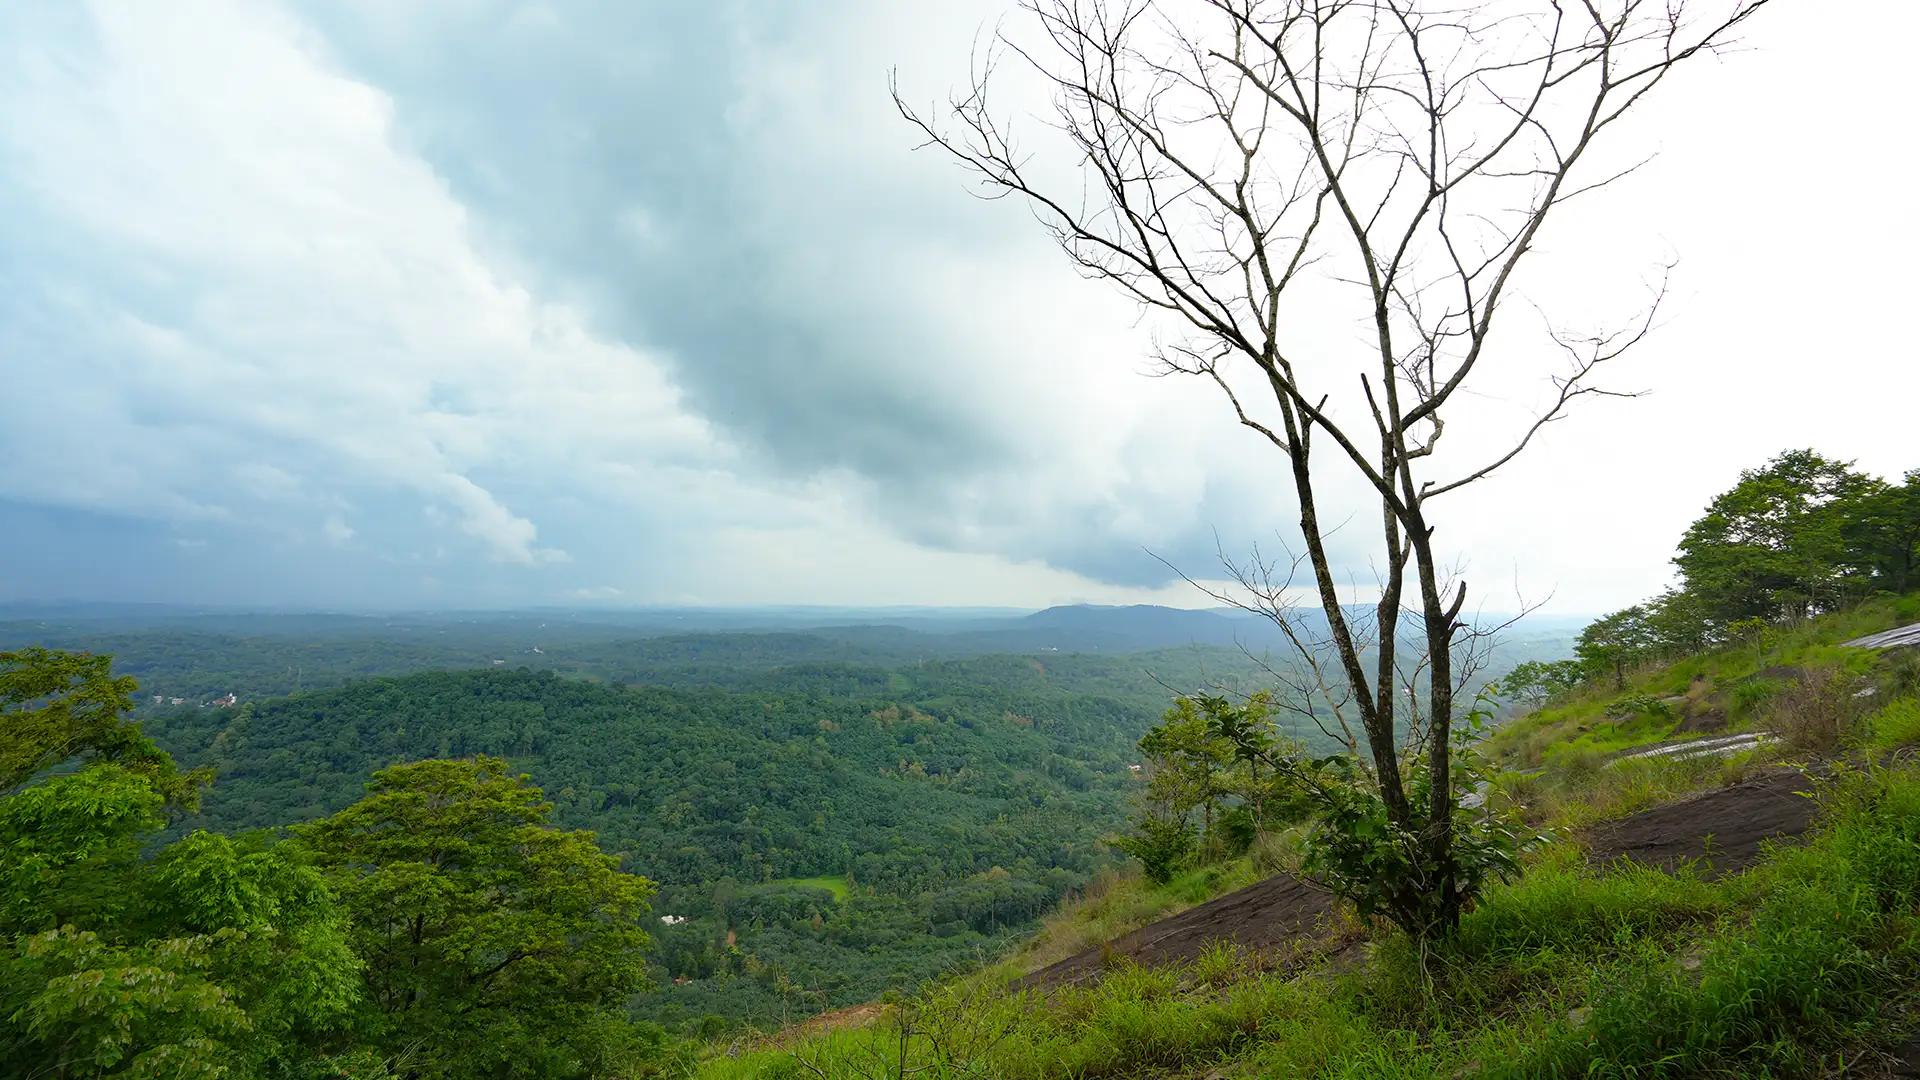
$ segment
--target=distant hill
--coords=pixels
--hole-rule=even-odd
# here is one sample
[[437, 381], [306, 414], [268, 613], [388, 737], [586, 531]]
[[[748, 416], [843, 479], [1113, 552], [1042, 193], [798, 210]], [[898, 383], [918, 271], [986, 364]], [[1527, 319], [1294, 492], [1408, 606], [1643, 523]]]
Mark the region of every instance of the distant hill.
[[[765, 673], [799, 665], [843, 664], [892, 669], [935, 661], [999, 655], [1050, 657], [1075, 654], [1116, 658], [1169, 650], [1200, 650], [1218, 655], [1189, 658], [1208, 670], [1245, 673], [1257, 668], [1248, 654], [1278, 668], [1294, 662], [1291, 645], [1269, 621], [1232, 609], [1197, 610], [1154, 606], [1067, 605], [1031, 612], [817, 609], [753, 611], [528, 612], [367, 615], [279, 612], [212, 612], [142, 607], [0, 606], [0, 650], [32, 644], [112, 654], [119, 670], [139, 678], [145, 694], [205, 701], [235, 692], [243, 701], [335, 686], [354, 679], [422, 671], [524, 667], [623, 683], [744, 687]], [[1565, 657], [1576, 625], [1566, 620], [1532, 619], [1507, 635], [1491, 675], [1520, 660]], [[1318, 611], [1302, 610], [1298, 618], [1309, 633], [1322, 633], [1325, 621]], [[889, 613], [903, 616], [898, 622], [857, 621]]]
[[[1188, 645], [1208, 645], [1250, 649], [1258, 653], [1287, 648], [1285, 639], [1270, 622], [1239, 612], [1185, 609], [1151, 605], [1106, 606], [1094, 605], [1070, 605], [1047, 608], [1000, 627], [979, 629], [950, 635], [1005, 650], [1128, 652]], [[1323, 626], [1325, 621], [1314, 612], [1310, 619]]]

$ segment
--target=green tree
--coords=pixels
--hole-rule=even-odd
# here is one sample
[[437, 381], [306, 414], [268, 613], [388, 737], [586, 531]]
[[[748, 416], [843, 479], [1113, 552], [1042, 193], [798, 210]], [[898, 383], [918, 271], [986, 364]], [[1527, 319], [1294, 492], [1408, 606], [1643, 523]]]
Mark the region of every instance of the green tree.
[[1230, 775], [1234, 762], [1232, 745], [1209, 729], [1208, 720], [1192, 699], [1182, 698], [1138, 743], [1146, 757], [1148, 778], [1147, 802], [1161, 809], [1166, 817], [1184, 820], [1196, 808], [1202, 814], [1200, 838], [1204, 846], [1214, 841], [1215, 820], [1221, 801], [1231, 793], [1234, 786]]
[[190, 808], [197, 791], [211, 776], [205, 770], [184, 774], [125, 715], [131, 711], [137, 684], [132, 678], [112, 675], [110, 657], [33, 648], [0, 653], [0, 792], [13, 790], [50, 766], [77, 761], [115, 762], [148, 776], [154, 787], [169, 801]]
[[12, 790], [0, 798], [0, 1065], [0, 1077], [153, 1077], [296, 1076], [325, 1064], [329, 1043], [340, 1035], [358, 990], [357, 963], [346, 945], [345, 928], [320, 877], [282, 845], [236, 842], [199, 832], [147, 855], [168, 806], [192, 798], [198, 777], [181, 773], [126, 720], [132, 681], [111, 677], [107, 658], [28, 650], [0, 658]]
[[1796, 617], [1831, 608], [1846, 598], [1850, 549], [1845, 534], [1846, 508], [1872, 493], [1880, 483], [1854, 470], [1849, 464], [1827, 458], [1811, 450], [1788, 450], [1760, 469], [1744, 471], [1735, 487], [1715, 497], [1704, 515], [1687, 528], [1674, 561], [1683, 575], [1686, 591], [1698, 599], [1709, 616], [1721, 625], [1744, 618]]
[[1652, 656], [1658, 642], [1647, 605], [1635, 605], [1596, 620], [1583, 629], [1576, 641], [1575, 652], [1579, 661], [1592, 676], [1611, 675], [1617, 688], [1624, 688], [1626, 670]]
[[626, 1001], [647, 984], [642, 954], [650, 939], [641, 927], [654, 886], [644, 878], [620, 872], [617, 857], [601, 852], [592, 833], [554, 828], [543, 792], [496, 757], [400, 764], [375, 773], [363, 800], [297, 832], [325, 868], [353, 922], [353, 945], [364, 960], [368, 1032], [402, 1073], [421, 1077], [598, 1076], [615, 1069], [632, 1053], [637, 1032], [624, 1018]]
[[[1141, 862], [1150, 880], [1163, 883], [1187, 863], [1240, 854], [1270, 824], [1296, 822], [1311, 809], [1297, 769], [1275, 763], [1292, 761], [1303, 752], [1297, 742], [1277, 736], [1271, 696], [1262, 691], [1239, 703], [1213, 694], [1182, 697], [1138, 743], [1148, 759], [1148, 782], [1131, 831], [1113, 842]], [[1197, 808], [1203, 813], [1197, 834], [1190, 817]]]
[[1841, 518], [1841, 530], [1848, 553], [1848, 561], [1866, 586], [1902, 594], [1920, 583], [1920, 469], [1909, 471], [1900, 485], [1876, 483], [1835, 507]]
[[1669, 588], [1645, 604], [1645, 628], [1652, 638], [1652, 648], [1659, 656], [1677, 656], [1701, 651], [1716, 643], [1723, 635], [1723, 628], [1717, 627], [1700, 597], [1683, 589]]
[[1561, 693], [1581, 683], [1586, 675], [1586, 668], [1577, 660], [1529, 661], [1518, 664], [1505, 676], [1498, 680], [1498, 689], [1501, 696], [1515, 699], [1535, 708], [1556, 694]]

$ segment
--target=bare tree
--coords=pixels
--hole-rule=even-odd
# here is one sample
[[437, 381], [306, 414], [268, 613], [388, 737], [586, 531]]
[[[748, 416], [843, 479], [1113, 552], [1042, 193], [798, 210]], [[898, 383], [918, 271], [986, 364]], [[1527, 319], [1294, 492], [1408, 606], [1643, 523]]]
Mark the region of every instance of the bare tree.
[[[977, 176], [988, 196], [1021, 196], [1084, 274], [1109, 282], [1183, 332], [1156, 350], [1165, 370], [1210, 379], [1243, 423], [1281, 452], [1298, 506], [1305, 561], [1326, 624], [1327, 666], [1308, 669], [1343, 721], [1350, 711], [1386, 813], [1425, 852], [1413, 931], [1451, 928], [1461, 908], [1453, 858], [1455, 794], [1449, 757], [1461, 657], [1473, 655], [1462, 583], [1437, 552], [1429, 502], [1486, 478], [1518, 455], [1578, 397], [1608, 393], [1593, 377], [1647, 334], [1665, 287], [1616, 333], [1570, 335], [1542, 316], [1534, 363], [1547, 381], [1544, 407], [1476, 461], [1435, 454], [1469, 379], [1483, 369], [1529, 253], [1554, 210], [1634, 170], [1594, 164], [1596, 143], [1681, 63], [1721, 50], [1762, 0], [1025, 0], [1032, 38], [1002, 33], [976, 62], [972, 84], [937, 111], [915, 110], [893, 86], [899, 110], [927, 139]], [[1378, 500], [1378, 602], [1357, 627], [1329, 555], [1321, 500], [1329, 464]], [[1003, 64], [1020, 64], [1050, 87], [1054, 113], [1043, 128], [1064, 139], [1074, 159], [1037, 166], [989, 98]], [[1303, 343], [1305, 322], [1340, 318], [1365, 326], [1363, 349], [1340, 354]], [[1403, 766], [1418, 763], [1431, 779], [1425, 806], [1414, 804]], [[1285, 624], [1286, 608], [1271, 589], [1253, 605]], [[1232, 575], [1271, 586], [1272, 576], [1258, 567]]]

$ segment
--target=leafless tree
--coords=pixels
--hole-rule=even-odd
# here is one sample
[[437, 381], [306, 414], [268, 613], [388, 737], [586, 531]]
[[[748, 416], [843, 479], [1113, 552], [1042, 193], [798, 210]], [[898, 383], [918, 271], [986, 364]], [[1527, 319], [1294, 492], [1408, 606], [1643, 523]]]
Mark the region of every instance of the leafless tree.
[[[1546, 386], [1545, 406], [1477, 461], [1435, 452], [1475, 370], [1483, 370], [1531, 249], [1554, 211], [1638, 167], [1602, 164], [1594, 147], [1682, 63], [1726, 49], [1736, 29], [1768, 0], [1024, 0], [1026, 33], [1002, 33], [976, 58], [972, 83], [940, 109], [915, 109], [893, 85], [900, 112], [926, 139], [976, 175], [986, 195], [1022, 197], [1083, 274], [1112, 283], [1181, 332], [1156, 350], [1164, 370], [1211, 380], [1243, 423], [1280, 451], [1298, 505], [1305, 564], [1326, 623], [1327, 657], [1307, 675], [1359, 730], [1350, 734], [1395, 825], [1421, 839], [1437, 926], [1458, 921], [1450, 748], [1461, 657], [1472, 654], [1464, 587], [1437, 551], [1429, 502], [1484, 479], [1518, 456], [1579, 397], [1609, 393], [1594, 376], [1647, 334], [1665, 288], [1615, 333], [1569, 334], [1550, 321], [1530, 354]], [[1329, 465], [1378, 499], [1378, 599], [1363, 629], [1343, 601], [1321, 508]], [[1039, 133], [1063, 140], [1071, 159], [1031, 156], [991, 95], [1008, 65], [1045, 82], [1054, 107]], [[1347, 353], [1313, 347], [1301, 327], [1344, 317], [1365, 327], [1363, 349]], [[1285, 623], [1272, 576], [1256, 566], [1236, 575]], [[1427, 806], [1412, 805], [1402, 767], [1417, 757], [1433, 777]], [[1410, 671], [1424, 685], [1405, 694]]]

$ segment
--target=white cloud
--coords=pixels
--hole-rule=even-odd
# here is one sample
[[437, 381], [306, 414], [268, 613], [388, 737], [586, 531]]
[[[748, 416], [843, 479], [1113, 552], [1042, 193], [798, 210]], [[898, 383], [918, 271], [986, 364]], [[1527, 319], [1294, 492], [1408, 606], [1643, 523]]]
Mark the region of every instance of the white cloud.
[[[56, 240], [112, 253], [119, 279], [102, 280], [92, 265], [42, 282], [65, 299], [62, 350], [14, 346], [27, 378], [62, 394], [84, 394], [84, 428], [10, 415], [17, 438], [67, 473], [56, 483], [14, 489], [7, 494], [170, 516], [227, 514], [237, 501], [332, 501], [340, 489], [403, 488], [435, 501], [492, 558], [528, 566], [565, 560], [564, 551], [540, 544], [537, 525], [476, 479], [484, 470], [559, 467], [577, 459], [706, 462], [722, 450], [648, 357], [592, 339], [565, 308], [541, 302], [497, 274], [472, 246], [465, 214], [430, 170], [394, 143], [390, 103], [377, 91], [330, 70], [300, 26], [262, 5], [206, 5], [191, 19], [172, 6], [97, 9], [91, 44], [56, 61], [19, 41], [5, 86], [8, 164]], [[143, 278], [167, 283], [166, 304], [138, 304]], [[232, 462], [230, 484], [212, 479], [221, 460]]]
[[[1205, 572], [1214, 526], [1231, 550], [1285, 528], [1293, 510], [1275, 459], [1198, 384], [1140, 378], [1148, 328], [1106, 288], [1076, 279], [1018, 207], [969, 201], [961, 175], [911, 146], [883, 94], [890, 63], [930, 95], [964, 76], [964, 38], [1002, 4], [916, 9], [862, 0], [800, 13], [721, 8], [719, 38], [612, 48], [579, 8], [508, 26], [486, 12], [380, 4], [294, 14], [270, 4], [15, 5], [0, 13], [0, 208], [11, 233], [0, 249], [1, 501], [122, 516], [267, 544], [320, 536], [343, 576], [400, 566], [436, 602], [530, 602], [594, 580], [577, 599], [1037, 604], [1068, 599], [1199, 599], [1184, 589], [1122, 589], [1155, 569], [1143, 546]], [[1920, 368], [1886, 323], [1916, 285], [1904, 254], [1920, 233], [1900, 185], [1913, 172], [1911, 141], [1886, 138], [1880, 109], [1831, 110], [1805, 88], [1866, 82], [1865, 101], [1897, 101], [1903, 32], [1857, 40], [1845, 23], [1770, 9], [1754, 20], [1755, 51], [1685, 73], [1631, 135], [1668, 148], [1654, 168], [1546, 236], [1544, 255], [1576, 254], [1539, 288], [1585, 314], [1669, 250], [1683, 258], [1670, 323], [1621, 377], [1656, 396], [1584, 410], [1442, 522], [1445, 547], [1468, 554], [1488, 604], [1513, 581], [1567, 609], [1609, 606], [1656, 589], [1680, 527], [1734, 472], [1789, 444], [1816, 444], [1885, 472], [1914, 465], [1907, 415]], [[337, 30], [355, 22], [394, 55], [470, 79], [447, 93], [484, 94], [496, 77], [525, 78], [485, 100], [424, 100], [345, 58]], [[641, 90], [679, 85], [718, 100], [668, 101], [644, 122], [691, 114], [688, 130], [630, 130]], [[531, 112], [550, 144], [473, 134], [474, 116]], [[1517, 416], [1532, 389], [1507, 376], [1477, 388], [1488, 415]], [[734, 301], [672, 337], [673, 304]], [[450, 28], [498, 34], [486, 54], [448, 45]], [[572, 230], [605, 242], [601, 248], [540, 244]], [[611, 65], [602, 81], [569, 83], [584, 63]], [[717, 48], [735, 68], [688, 73]], [[1336, 345], [1346, 329], [1315, 321], [1307, 332]], [[709, 194], [723, 217], [671, 197]], [[1335, 517], [1365, 510], [1340, 487]], [[558, 51], [570, 34], [602, 52]], [[582, 85], [634, 98], [576, 96]], [[262, 590], [298, 584], [263, 573]]]

